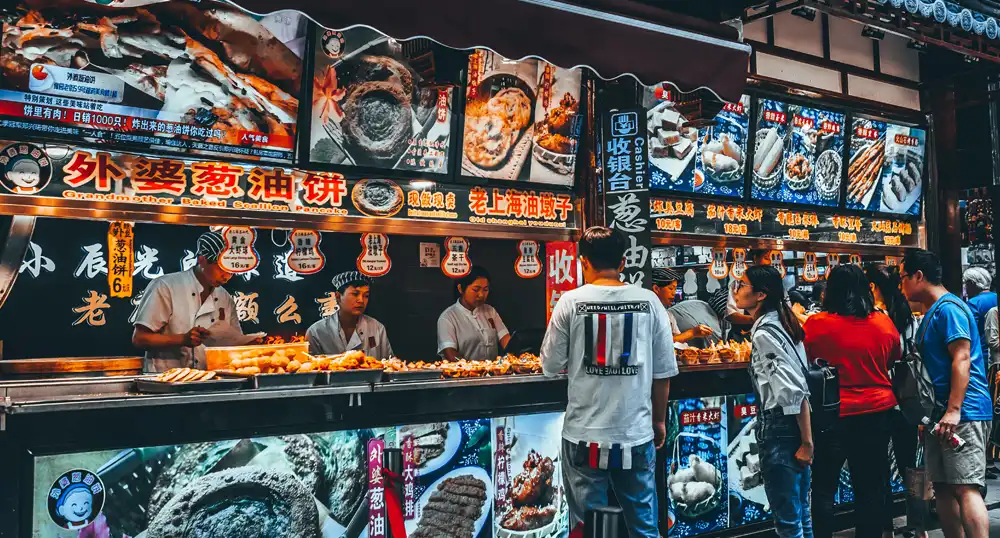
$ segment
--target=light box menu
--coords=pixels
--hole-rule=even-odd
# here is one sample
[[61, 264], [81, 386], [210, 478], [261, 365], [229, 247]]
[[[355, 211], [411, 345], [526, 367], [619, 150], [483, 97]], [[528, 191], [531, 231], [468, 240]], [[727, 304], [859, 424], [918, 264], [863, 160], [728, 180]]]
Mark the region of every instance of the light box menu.
[[926, 130], [857, 116], [852, 122], [850, 162], [848, 170], [847, 207], [851, 209], [910, 215], [920, 215], [926, 144]]

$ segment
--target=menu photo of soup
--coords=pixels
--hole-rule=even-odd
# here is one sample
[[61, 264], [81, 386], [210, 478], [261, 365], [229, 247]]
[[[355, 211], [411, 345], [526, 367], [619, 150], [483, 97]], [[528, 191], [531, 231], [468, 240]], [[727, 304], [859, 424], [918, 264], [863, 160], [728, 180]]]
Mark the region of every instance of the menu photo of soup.
[[310, 136], [310, 161], [317, 163], [436, 173], [447, 173], [452, 113], [452, 89], [425, 84], [435, 74], [433, 56], [438, 45], [426, 39], [397, 41], [370, 28], [360, 26], [340, 31], [317, 28], [312, 103], [312, 124]]
[[572, 185], [575, 171], [577, 149], [582, 121], [579, 111], [581, 76], [579, 69], [568, 70], [556, 67], [543, 61], [532, 59], [512, 61], [486, 50], [478, 50], [470, 55], [468, 72], [462, 158], [463, 175], [493, 179], [513, 180], [565, 185]]

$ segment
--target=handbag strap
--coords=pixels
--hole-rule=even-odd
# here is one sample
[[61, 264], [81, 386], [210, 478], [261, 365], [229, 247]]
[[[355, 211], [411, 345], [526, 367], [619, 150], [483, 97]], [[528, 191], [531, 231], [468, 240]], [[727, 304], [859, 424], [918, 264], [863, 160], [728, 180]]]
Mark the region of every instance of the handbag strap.
[[762, 323], [758, 328], [764, 330], [773, 336], [790, 344], [790, 346], [794, 355], [798, 362], [803, 373], [808, 380], [808, 371], [806, 367], [806, 360], [800, 355], [796, 345], [795, 346], [790, 337], [786, 334], [784, 330], [778, 330], [778, 328], [772, 324], [768, 323]]

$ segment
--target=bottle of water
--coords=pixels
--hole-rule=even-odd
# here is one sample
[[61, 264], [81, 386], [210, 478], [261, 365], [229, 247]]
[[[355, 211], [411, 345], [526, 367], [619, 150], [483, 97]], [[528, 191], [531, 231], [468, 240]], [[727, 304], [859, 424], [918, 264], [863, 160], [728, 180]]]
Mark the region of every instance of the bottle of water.
[[928, 417], [923, 417], [921, 421], [929, 430], [932, 434], [938, 437], [949, 446], [956, 451], [960, 451], [965, 447], [966, 443], [961, 437], [954, 433], [946, 437], [942, 437], [940, 431], [940, 424], [936, 422], [932, 422]]

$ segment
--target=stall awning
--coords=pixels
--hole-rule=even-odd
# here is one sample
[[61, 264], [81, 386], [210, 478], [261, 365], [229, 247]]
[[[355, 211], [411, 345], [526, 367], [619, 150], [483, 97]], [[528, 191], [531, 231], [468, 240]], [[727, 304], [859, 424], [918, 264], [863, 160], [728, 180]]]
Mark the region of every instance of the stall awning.
[[279, 5], [283, 9], [299, 10], [329, 29], [342, 29], [357, 25], [369, 26], [396, 39], [427, 37], [456, 49], [488, 48], [507, 58], [537, 57], [563, 68], [588, 67], [607, 80], [630, 74], [646, 85], [668, 82], [684, 93], [706, 88], [727, 101], [738, 101], [745, 85], [750, 47], [737, 41], [666, 26], [661, 23], [599, 11], [590, 7], [551, 0], [491, 0], [487, 2], [463, 0], [336, 0], [325, 2], [310, 0], [284, 0], [277, 4], [271, 0], [234, 0], [237, 5], [259, 14], [269, 14]]

